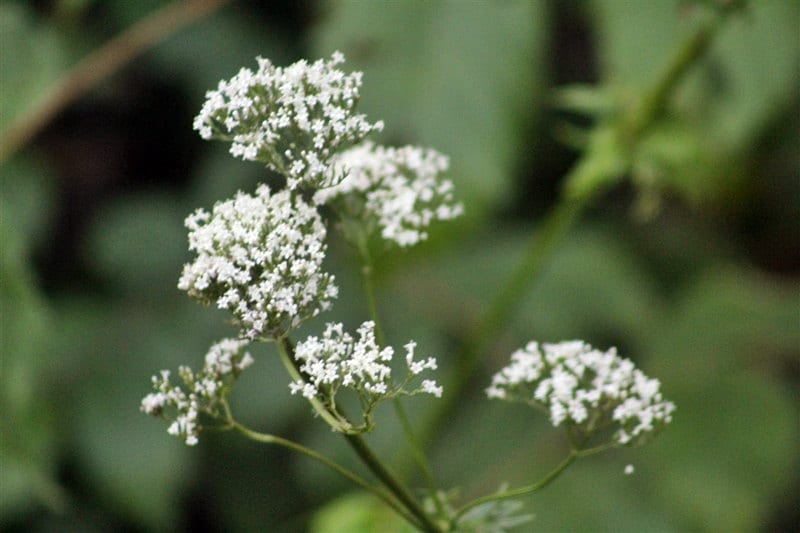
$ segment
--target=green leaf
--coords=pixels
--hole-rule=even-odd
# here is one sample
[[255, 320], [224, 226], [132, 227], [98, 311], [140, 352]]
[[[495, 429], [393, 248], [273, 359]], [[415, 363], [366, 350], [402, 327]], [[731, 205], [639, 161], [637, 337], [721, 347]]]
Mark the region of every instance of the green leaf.
[[343, 495], [322, 507], [315, 513], [309, 529], [310, 533], [326, 533], [336, 531], [346, 531], [350, 533], [372, 533], [378, 531], [389, 533], [410, 533], [417, 530], [406, 522], [391, 509], [371, 495], [363, 493]]
[[373, 3], [336, 2], [328, 5], [314, 42], [315, 55], [324, 56], [339, 48], [348, 58], [347, 68], [364, 71], [361, 108], [371, 120], [383, 119], [386, 124], [384, 142], [428, 145], [451, 156], [451, 174], [460, 195], [473, 211], [495, 202], [509, 188], [509, 180], [522, 145], [522, 135], [536, 116], [543, 84], [543, 60], [546, 7], [545, 2], [504, 2], [499, 4], [466, 2], [412, 2]]
[[712, 270], [684, 290], [674, 310], [659, 330], [655, 328], [648, 344], [652, 350], [647, 371], [661, 380], [664, 394], [675, 401], [677, 408], [673, 422], [651, 450], [661, 475], [659, 481], [663, 504], [682, 520], [682, 528], [696, 530], [753, 530], [763, 524], [776, 498], [788, 490], [799, 438], [795, 405], [786, 384], [778, 381], [781, 358], [795, 354], [800, 343], [796, 320], [800, 313], [800, 291], [796, 285], [780, 283], [749, 270], [729, 268]]
[[188, 210], [165, 194], [127, 197], [108, 204], [96, 217], [88, 236], [85, 252], [88, 261], [96, 271], [119, 287], [128, 291], [151, 292], [177, 292], [176, 286], [182, 265], [189, 257], [187, 235], [183, 222]]
[[0, 69], [3, 77], [2, 86], [4, 95], [0, 99], [0, 132], [7, 127], [12, 120], [20, 115], [45, 94], [65, 68], [67, 61], [64, 44], [52, 27], [39, 24], [34, 20], [34, 15], [28, 7], [22, 4], [6, 2], [0, 5]]

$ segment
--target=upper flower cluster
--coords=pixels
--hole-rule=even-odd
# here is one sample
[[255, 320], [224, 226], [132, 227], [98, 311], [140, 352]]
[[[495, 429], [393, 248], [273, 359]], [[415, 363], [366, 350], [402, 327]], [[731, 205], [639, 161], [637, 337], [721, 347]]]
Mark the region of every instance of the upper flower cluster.
[[430, 357], [421, 361], [414, 361], [415, 342], [410, 342], [404, 346], [406, 351], [405, 360], [408, 372], [403, 382], [399, 384], [393, 382], [389, 365], [395, 355], [392, 347], [380, 348], [376, 342], [374, 322], [369, 321], [362, 324], [357, 331], [358, 339], [345, 332], [341, 323], [328, 324], [321, 338], [312, 336], [296, 345], [295, 358], [300, 364], [299, 368], [305, 377], [290, 384], [291, 394], [300, 393], [308, 399], [316, 398], [336, 412], [336, 394], [343, 387], [352, 389], [358, 393], [368, 424], [370, 412], [379, 401], [389, 397], [427, 393], [440, 397], [442, 393], [442, 387], [432, 380], [423, 380], [417, 388], [406, 390], [405, 386], [417, 375], [427, 369], [435, 370], [437, 366], [435, 358]]
[[344, 56], [337, 51], [329, 61], [319, 60], [313, 63], [301, 60], [285, 68], [274, 66], [268, 59], [258, 58], [258, 70], [254, 72], [243, 67], [233, 79], [220, 81], [217, 90], [207, 91], [205, 103], [194, 121], [194, 127], [204, 139], [232, 140], [231, 154], [246, 160], [259, 161], [285, 176], [290, 190], [299, 186], [322, 187], [332, 185], [342, 177], [329, 171], [329, 160], [335, 153], [360, 141], [369, 133], [383, 128], [383, 122], [369, 124], [364, 115], [355, 113], [362, 76], [361, 72], [346, 74], [336, 67], [344, 62]]
[[322, 271], [321, 267], [325, 254], [325, 228], [315, 208], [305, 203], [300, 196], [285, 190], [272, 194], [266, 185], [260, 185], [254, 196], [240, 192], [232, 199], [215, 204], [212, 214], [200, 209], [186, 219], [189, 230], [189, 249], [198, 253], [195, 262], [185, 265], [178, 287], [204, 303], [212, 303], [231, 312], [242, 329], [242, 335], [250, 339], [262, 336], [279, 337], [297, 326], [302, 321], [330, 307], [330, 301], [338, 292], [333, 276]]
[[[216, 417], [219, 404], [232, 384], [242, 371], [253, 363], [252, 355], [242, 350], [249, 342], [236, 339], [224, 339], [211, 347], [206, 355], [204, 368], [196, 374], [190, 368], [183, 366], [179, 368], [179, 374], [187, 390], [171, 382], [169, 370], [162, 370], [160, 375], [152, 377], [153, 388], [157, 391], [143, 398], [140, 408], [144, 413], [172, 420], [167, 433], [180, 437], [189, 445], [197, 444], [201, 428], [199, 418], [201, 412]], [[168, 418], [166, 410], [174, 411], [174, 418]]]
[[439, 175], [448, 169], [449, 162], [447, 157], [433, 150], [410, 146], [399, 148], [386, 148], [367, 141], [339, 154], [333, 161], [333, 174], [346, 176], [339, 184], [316, 192], [314, 199], [317, 203], [331, 204], [339, 216], [347, 219], [362, 221], [370, 231], [379, 228], [382, 237], [401, 246], [409, 246], [427, 238], [426, 228], [434, 220], [449, 220], [463, 213], [463, 205], [454, 202], [452, 181], [440, 179]]
[[565, 423], [588, 434], [612, 425], [617, 427], [613, 440], [620, 444], [638, 444], [671, 421], [675, 405], [663, 399], [658, 380], [649, 378], [636, 368], [630, 360], [618, 357], [615, 348], [602, 352], [581, 341], [570, 341], [540, 346], [533, 341], [511, 355], [511, 364], [504, 368], [493, 377], [491, 386], [486, 390], [488, 397], [520, 401], [544, 408], [549, 414], [554, 427]]

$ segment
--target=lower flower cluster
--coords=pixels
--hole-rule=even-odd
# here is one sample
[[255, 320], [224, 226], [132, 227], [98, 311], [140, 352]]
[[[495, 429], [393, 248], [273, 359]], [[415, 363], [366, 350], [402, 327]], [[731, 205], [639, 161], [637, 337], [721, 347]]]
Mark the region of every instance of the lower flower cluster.
[[425, 393], [440, 397], [442, 393], [442, 387], [432, 380], [423, 380], [417, 387], [410, 389], [405, 388], [415, 376], [427, 369], [434, 370], [438, 367], [433, 357], [418, 361], [413, 360], [416, 343], [410, 342], [403, 346], [406, 350], [405, 360], [408, 372], [402, 383], [395, 383], [392, 379], [392, 369], [390, 365], [394, 355], [393, 347], [380, 348], [376, 341], [374, 322], [368, 321], [359, 326], [357, 339], [345, 331], [341, 323], [329, 323], [321, 337], [311, 336], [296, 346], [295, 353], [303, 378], [290, 383], [291, 394], [299, 393], [310, 400], [316, 398], [336, 412], [336, 394], [343, 388], [349, 388], [357, 393], [364, 409], [364, 416], [368, 419], [371, 411], [379, 401], [392, 397]]
[[539, 344], [533, 341], [512, 354], [510, 364], [494, 375], [490, 387], [486, 389], [487, 397], [523, 402], [542, 408], [548, 413], [553, 426], [565, 424], [588, 435], [611, 426], [615, 426], [614, 441], [621, 445], [640, 444], [671, 421], [675, 405], [662, 397], [659, 380], [649, 378], [636, 368], [630, 360], [619, 357], [614, 349], [602, 352], [581, 341], [570, 341], [556, 344]]
[[206, 356], [204, 368], [196, 374], [186, 366], [179, 367], [178, 373], [185, 387], [172, 383], [170, 379], [171, 372], [163, 369], [160, 374], [152, 377], [154, 391], [142, 399], [140, 410], [148, 414], [164, 418], [171, 422], [167, 433], [180, 437], [189, 445], [197, 444], [201, 428], [199, 418], [201, 413], [217, 417], [220, 403], [241, 372], [253, 363], [251, 355], [243, 350], [248, 344], [246, 340], [232, 339], [225, 339], [211, 346]]

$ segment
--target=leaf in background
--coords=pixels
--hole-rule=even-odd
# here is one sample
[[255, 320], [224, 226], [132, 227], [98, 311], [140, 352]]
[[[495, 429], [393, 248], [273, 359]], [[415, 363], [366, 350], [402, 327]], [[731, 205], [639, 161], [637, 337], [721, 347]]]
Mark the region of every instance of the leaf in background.
[[[513, 329], [518, 346], [533, 338], [547, 343], [586, 335], [637, 342], [637, 336], [655, 323], [663, 310], [654, 290], [653, 281], [630, 248], [611, 227], [578, 228], [553, 254], [514, 315]], [[484, 310], [529, 243], [531, 235], [524, 233], [505, 233], [501, 230], [485, 233], [432, 261], [409, 266], [406, 272], [398, 273], [398, 279], [405, 292], [401, 297], [408, 301], [412, 320], [426, 315], [434, 324], [428, 328], [460, 328], [454, 332], [462, 336], [461, 328], [470, 328]]]
[[317, 510], [312, 520], [309, 531], [313, 533], [326, 533], [336, 531], [352, 533], [372, 533], [378, 531], [386, 533], [410, 533], [417, 531], [372, 494], [363, 493], [347, 494], [332, 501]]
[[720, 90], [710, 100], [713, 113], [704, 123], [732, 154], [750, 147], [770, 119], [780, 113], [787, 111], [792, 99], [800, 97], [800, 39], [797, 34], [800, 23], [800, 4], [794, 0], [750, 1], [742, 14], [733, 16], [721, 33], [711, 52], [712, 66], [717, 69], [720, 80]]
[[798, 287], [774, 282], [752, 271], [741, 269], [716, 269], [685, 289], [675, 309], [659, 331], [654, 330], [648, 346], [652, 349], [648, 371], [662, 380], [662, 390], [678, 405], [674, 421], [652, 449], [654, 464], [658, 466], [661, 501], [672, 516], [681, 517], [683, 529], [711, 531], [752, 530], [762, 526], [776, 498], [786, 491], [791, 481], [798, 439], [796, 406], [786, 384], [778, 380], [782, 357], [796, 357], [800, 341], [797, 328], [800, 304]]
[[[797, 38], [797, 28], [800, 23], [800, 4], [792, 0], [777, 0], [769, 2], [749, 2], [744, 10], [730, 15], [717, 35], [705, 59], [693, 67], [676, 91], [674, 108], [681, 112], [680, 121], [655, 126], [638, 156], [639, 160], [634, 172], [646, 192], [648, 181], [674, 189], [695, 202], [712, 200], [728, 202], [744, 191], [743, 187], [752, 176], [746, 174], [744, 163], [770, 121], [780, 114], [790, 111], [793, 100], [797, 100], [800, 68], [800, 43]], [[671, 58], [696, 27], [705, 9], [697, 4], [674, 2], [631, 2], [619, 0], [597, 0], [591, 4], [596, 15], [601, 60], [606, 81], [621, 88], [621, 92], [642, 91], [652, 87]]]
[[[57, 302], [58, 329], [54, 331], [60, 348], [62, 380], [56, 385], [62, 404], [56, 407], [70, 423], [65, 429], [68, 448], [88, 486], [94, 489], [93, 501], [102, 511], [154, 530], [168, 530], [176, 527], [180, 509], [181, 490], [191, 482], [192, 450], [166, 433], [166, 424], [139, 412], [140, 399], [151, 390], [149, 378], [163, 368], [175, 369], [178, 364], [201, 360], [203, 351], [191, 359], [192, 351], [202, 340], [188, 338], [175, 324], [181, 313], [166, 313], [156, 305], [157, 301], [144, 295], [139, 302], [130, 298], [112, 303], [99, 298], [74, 297]], [[201, 324], [197, 328], [205, 332], [208, 324]]]
[[542, 2], [475, 3], [471, 2], [409, 2], [375, 3], [334, 2], [328, 5], [313, 42], [316, 56], [328, 56], [338, 48], [347, 56], [346, 68], [364, 71], [361, 108], [372, 120], [382, 119], [387, 123], [382, 142], [429, 145], [451, 157], [451, 175], [463, 199], [474, 213], [494, 203], [510, 189], [509, 181], [523, 144], [524, 132], [535, 118], [542, 92], [546, 4]]
[[38, 287], [29, 259], [32, 247], [44, 229], [52, 194], [49, 172], [46, 168], [25, 160], [15, 159], [2, 168], [0, 199], [0, 472], [0, 517], [31, 510], [37, 503], [53, 511], [63, 510], [66, 504], [66, 496], [56, 480], [56, 432], [55, 415], [49, 407], [49, 397], [40, 391], [53, 376], [51, 372], [53, 351], [49, 333], [52, 327], [52, 317], [48, 306]]
[[96, 216], [86, 241], [85, 254], [88, 263], [115, 287], [129, 292], [148, 293], [169, 293], [174, 297], [178, 297], [177, 282], [183, 264], [189, 257], [187, 232], [182, 222], [191, 210], [164, 194], [124, 197], [104, 206], [103, 210]]
[[15, 118], [24, 112], [40, 98], [41, 98], [66, 67], [67, 57], [64, 44], [53, 27], [38, 24], [29, 9], [18, 3], [3, 3], [0, 7], [0, 71], [2, 75], [2, 98], [0, 98], [0, 133]]

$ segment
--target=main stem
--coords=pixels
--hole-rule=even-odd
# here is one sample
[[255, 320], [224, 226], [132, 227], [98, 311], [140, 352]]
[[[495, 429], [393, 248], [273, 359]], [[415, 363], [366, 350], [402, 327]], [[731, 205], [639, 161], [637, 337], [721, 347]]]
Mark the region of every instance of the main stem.
[[[437, 532], [441, 531], [440, 527], [432, 521], [422, 507], [403, 484], [385, 467], [360, 434], [348, 432], [352, 425], [329, 411], [322, 403], [315, 399], [311, 399], [312, 406], [334, 429], [339, 431], [361, 460], [402, 505], [408, 511], [400, 514], [405, 518], [414, 517], [410, 522], [424, 531]], [[281, 338], [276, 341], [282, 358], [286, 367], [293, 379], [301, 379], [301, 375], [293, 353], [293, 347], [287, 338]]]
[[408, 510], [419, 522], [418, 527], [427, 532], [439, 532], [443, 529], [434, 523], [414, 497], [410, 494], [403, 484], [388, 470], [369, 447], [361, 435], [343, 434], [345, 439], [362, 461], [372, 472]]
[[[426, 456], [401, 403], [398, 398], [393, 398], [393, 404], [396, 414], [402, 425], [413, 458], [422, 472], [430, 496], [442, 516], [444, 511], [438, 499], [436, 485], [429, 465]], [[373, 263], [366, 238], [362, 232], [355, 244], [358, 250], [361, 259], [364, 290], [367, 302], [369, 315], [375, 324], [375, 329], [377, 340], [380, 346], [386, 346], [386, 341], [384, 332], [377, 307], [373, 274]]]

